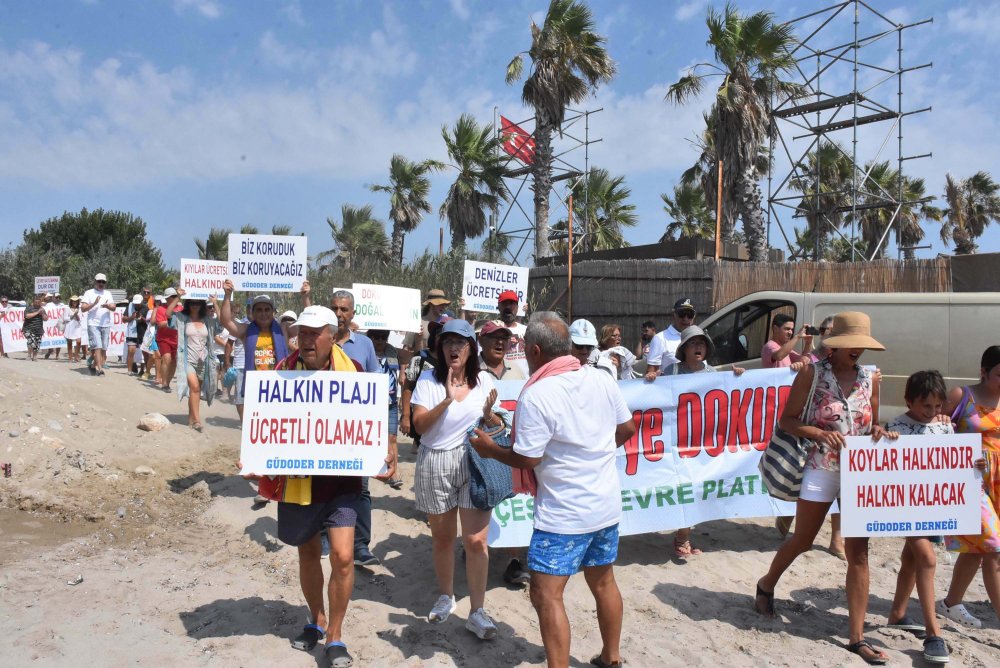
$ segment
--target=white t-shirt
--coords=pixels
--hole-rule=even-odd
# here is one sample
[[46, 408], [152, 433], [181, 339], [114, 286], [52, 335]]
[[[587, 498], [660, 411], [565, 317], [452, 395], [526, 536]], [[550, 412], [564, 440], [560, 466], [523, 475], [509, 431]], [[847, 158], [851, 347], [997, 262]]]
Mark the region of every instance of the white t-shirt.
[[511, 330], [511, 336], [510, 347], [504, 358], [507, 362], [509, 366], [519, 368], [525, 378], [531, 377], [526, 359], [525, 346], [524, 338], [526, 333], [526, 325], [520, 323], [516, 323], [508, 328]]
[[113, 296], [106, 290], [91, 289], [86, 291], [81, 300], [81, 305], [86, 304], [93, 304], [95, 300], [99, 300], [98, 304], [88, 309], [86, 313], [87, 325], [97, 327], [111, 327], [111, 312], [106, 307], [107, 304], [113, 303]]
[[232, 366], [239, 370], [245, 370], [245, 349], [244, 342], [235, 336], [229, 335], [228, 340], [233, 342], [232, 359]]
[[535, 383], [522, 394], [515, 413], [515, 451], [523, 456], [543, 459], [534, 469], [538, 484], [534, 513], [534, 527], [540, 530], [564, 534], [587, 533], [609, 527], [619, 522], [621, 514], [621, 491], [616, 463], [617, 447], [614, 437], [617, 426], [633, 419], [616, 382], [602, 370], [584, 366], [578, 371], [547, 377]]
[[[431, 450], [451, 450], [464, 444], [467, 430], [482, 418], [483, 407], [489, 394], [495, 386], [491, 375], [485, 371], [479, 371], [477, 384], [461, 402], [455, 401], [448, 406], [438, 420], [421, 435], [421, 447], [426, 447]], [[432, 410], [446, 398], [445, 386], [434, 378], [432, 369], [428, 369], [419, 376], [411, 397], [411, 403]]]
[[665, 367], [679, 361], [675, 355], [681, 339], [681, 333], [671, 325], [668, 328], [656, 334], [650, 342], [647, 360], [647, 365], [659, 366], [661, 370]]

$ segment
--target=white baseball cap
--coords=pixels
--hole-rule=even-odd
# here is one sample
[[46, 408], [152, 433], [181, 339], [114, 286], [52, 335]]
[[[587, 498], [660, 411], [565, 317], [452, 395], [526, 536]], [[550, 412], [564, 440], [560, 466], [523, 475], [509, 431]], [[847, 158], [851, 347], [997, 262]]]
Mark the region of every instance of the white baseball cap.
[[291, 310], [288, 310], [281, 314], [279, 321], [283, 321], [287, 319], [297, 320], [297, 316], [295, 312]]
[[304, 309], [297, 319], [293, 326], [296, 329], [301, 326], [316, 328], [327, 326], [338, 326], [338, 320], [336, 314], [329, 308], [319, 305], [313, 305]]
[[97, 281], [107, 281], [107, 276], [103, 273], [99, 273], [95, 275], [94, 280]]
[[135, 294], [132, 299], [132, 304], [136, 304], [137, 305], [142, 303], [143, 299], [142, 295], [140, 294]]
[[569, 329], [571, 339], [574, 344], [581, 346], [598, 346], [595, 326], [587, 320], [580, 319], [573, 322]]
[[170, 297], [173, 296], [177, 296], [178, 292], [177, 294], [177, 290], [171, 287], [166, 289], [163, 294], [164, 298]]

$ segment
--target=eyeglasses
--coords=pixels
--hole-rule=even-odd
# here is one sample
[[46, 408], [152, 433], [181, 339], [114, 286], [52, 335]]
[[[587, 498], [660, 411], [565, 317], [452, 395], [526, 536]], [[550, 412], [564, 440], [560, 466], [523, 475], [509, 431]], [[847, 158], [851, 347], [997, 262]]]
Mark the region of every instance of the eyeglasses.
[[469, 345], [469, 341], [466, 339], [450, 338], [442, 341], [442, 347], [448, 346], [456, 348], [463, 348]]

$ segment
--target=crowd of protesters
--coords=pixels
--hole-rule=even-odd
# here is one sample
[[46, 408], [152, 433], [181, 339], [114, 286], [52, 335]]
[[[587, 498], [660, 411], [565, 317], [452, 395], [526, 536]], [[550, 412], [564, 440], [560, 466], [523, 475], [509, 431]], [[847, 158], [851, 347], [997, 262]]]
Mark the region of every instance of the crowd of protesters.
[[[629, 347], [616, 323], [597, 328], [585, 318], [568, 323], [554, 312], [536, 312], [525, 325], [517, 293], [499, 294], [496, 319], [478, 320], [473, 313], [455, 316], [445, 291], [434, 289], [424, 299], [421, 328], [393, 347], [389, 330], [356, 331], [353, 294], [342, 289], [330, 295], [329, 306], [315, 305], [308, 281], [300, 292], [302, 311], [278, 314], [269, 295], [253, 295], [245, 301], [245, 316], [226, 280], [223, 299], [195, 299], [172, 287], [155, 296], [147, 285], [129, 301], [125, 312], [128, 373], [170, 392], [187, 401], [189, 427], [202, 432], [201, 401], [210, 404], [226, 390], [241, 419], [247, 370], [301, 369], [380, 373], [389, 376], [389, 445], [383, 481], [397, 489], [397, 432], [413, 438], [417, 455], [413, 490], [417, 509], [427, 515], [437, 593], [426, 619], [442, 625], [457, 610], [454, 539], [461, 535], [470, 613], [464, 626], [482, 640], [494, 639], [500, 633], [486, 606], [491, 483], [471, 485], [501, 465], [513, 490], [534, 494], [534, 530], [528, 551], [508, 550], [504, 581], [514, 586], [529, 584], [550, 667], [568, 665], [571, 633], [562, 598], [569, 577], [581, 571], [595, 599], [602, 646], [592, 665], [621, 666], [622, 597], [613, 574], [621, 509], [615, 451], [636, 432], [633, 418], [615, 381], [713, 372], [713, 339], [695, 323], [698, 311], [690, 297], [675, 301], [670, 323], [659, 332], [654, 321], [643, 321], [640, 340]], [[967, 589], [980, 570], [990, 600], [1000, 618], [1000, 345], [982, 353], [980, 382], [948, 391], [938, 371], [921, 371], [908, 378], [904, 398], [909, 411], [885, 425], [879, 417], [879, 373], [858, 363], [865, 350], [883, 350], [865, 313], [844, 311], [813, 326], [780, 313], [770, 320], [770, 336], [760, 352], [762, 368], [788, 368], [796, 374], [778, 426], [809, 445], [794, 517], [776, 518], [784, 542], [756, 586], [754, 608], [763, 615], [776, 615], [775, 590], [796, 558], [810, 549], [840, 489], [840, 453], [849, 435], [893, 440], [901, 434], [982, 433], [984, 458], [975, 463], [984, 476], [980, 535], [945, 537], [947, 549], [959, 554], [947, 596], [937, 601], [934, 590], [935, 551], [932, 537], [905, 538], [888, 626], [924, 635], [923, 658], [941, 664], [950, 658], [937, 616], [968, 628], [982, 625], [962, 604]], [[329, 666], [352, 666], [342, 627], [352, 588], [354, 567], [380, 563], [371, 550], [372, 501], [367, 477], [261, 478], [250, 475], [258, 486], [255, 504], [278, 501], [278, 538], [298, 549], [302, 589], [311, 619], [291, 645], [309, 652], [322, 641]], [[104, 376], [114, 302], [101, 273], [82, 296], [73, 295], [57, 317], [70, 363], [87, 362], [91, 375]], [[834, 514], [830, 551], [845, 560], [849, 650], [875, 666], [889, 659], [864, 636], [869, 593], [868, 538], [841, 538], [839, 516]], [[25, 309], [23, 331], [30, 360], [37, 361], [47, 315], [46, 301], [62, 306], [59, 295], [37, 295]], [[496, 381], [524, 381], [514, 417], [499, 406]], [[691, 542], [689, 527], [674, 535], [673, 554], [681, 560], [702, 554]], [[333, 567], [325, 606], [321, 557], [327, 551]], [[912, 590], [917, 589], [923, 623], [907, 613]], [[745, 369], [733, 366], [725, 371], [739, 376]]]

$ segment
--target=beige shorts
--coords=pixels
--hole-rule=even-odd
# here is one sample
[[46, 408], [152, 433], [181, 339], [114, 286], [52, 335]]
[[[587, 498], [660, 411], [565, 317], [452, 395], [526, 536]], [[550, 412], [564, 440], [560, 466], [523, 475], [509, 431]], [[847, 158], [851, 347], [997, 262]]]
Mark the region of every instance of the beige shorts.
[[456, 507], [474, 509], [470, 497], [468, 461], [464, 446], [448, 450], [432, 450], [426, 447], [420, 447], [415, 469], [415, 496], [418, 509], [429, 514], [442, 514]]

